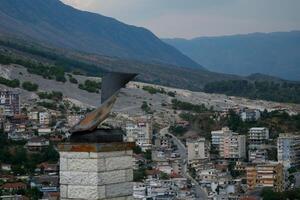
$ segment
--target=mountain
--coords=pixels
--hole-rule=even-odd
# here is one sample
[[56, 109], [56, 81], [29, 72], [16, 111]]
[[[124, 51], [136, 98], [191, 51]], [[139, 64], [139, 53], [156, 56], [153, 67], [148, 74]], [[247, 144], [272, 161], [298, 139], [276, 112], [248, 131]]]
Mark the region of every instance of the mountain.
[[194, 60], [210, 70], [222, 73], [227, 73], [241, 75], [248, 75], [254, 73], [260, 73], [290, 80], [300, 80], [300, 31], [292, 31], [290, 32], [258, 33], [240, 35], [213, 37], [201, 37], [189, 40], [183, 39], [164, 39], [165, 42], [175, 47]]
[[79, 51], [99, 54], [104, 55], [157, 63], [166, 63], [179, 66], [189, 67], [203, 69], [201, 66], [174, 48], [163, 42], [147, 29], [128, 25], [114, 19], [97, 14], [78, 10], [64, 4], [58, 0], [0, 0], [0, 36], [18, 37], [24, 40], [38, 42], [60, 48], [71, 49]]

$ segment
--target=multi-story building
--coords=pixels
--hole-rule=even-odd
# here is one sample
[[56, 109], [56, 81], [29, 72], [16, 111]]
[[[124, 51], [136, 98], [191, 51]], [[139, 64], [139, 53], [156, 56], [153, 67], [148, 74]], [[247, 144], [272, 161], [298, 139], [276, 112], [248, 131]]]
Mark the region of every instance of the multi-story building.
[[149, 118], [145, 120], [143, 119], [138, 120], [136, 123], [127, 123], [125, 129], [126, 133], [126, 137], [125, 140], [129, 142], [136, 142], [137, 145], [141, 147], [143, 151], [148, 150], [146, 149], [151, 149], [152, 145], [152, 131], [153, 133], [152, 124], [152, 119], [149, 119]]
[[228, 134], [231, 134], [232, 132], [228, 127], [224, 127], [220, 130], [214, 131], [211, 132], [212, 138], [211, 144], [217, 148], [219, 147], [221, 143], [223, 143], [224, 136]]
[[285, 168], [295, 167], [299, 167], [300, 165], [300, 137], [299, 135], [287, 134], [280, 134], [277, 141], [277, 150], [278, 148], [277, 154], [278, 160], [281, 164], [282, 163]]
[[264, 149], [258, 149], [256, 150], [249, 150], [249, 162], [254, 163], [264, 163], [268, 160], [267, 157], [267, 151]]
[[218, 151], [221, 158], [236, 159], [241, 158], [245, 158], [246, 156], [246, 136], [242, 135], [240, 135], [237, 133], [232, 132], [228, 127], [225, 127], [218, 131], [213, 131], [211, 132], [212, 138], [212, 144]]
[[188, 154], [188, 161], [189, 163], [193, 161], [198, 160], [209, 159], [209, 153], [210, 147], [209, 142], [204, 139], [206, 138], [199, 138], [197, 139], [191, 139], [187, 140], [187, 144]]
[[41, 126], [48, 126], [50, 123], [50, 114], [47, 112], [40, 112], [39, 115], [39, 122]]
[[263, 147], [263, 146], [269, 138], [269, 129], [264, 127], [254, 127], [249, 130], [248, 140], [249, 144], [249, 149], [262, 149]]
[[279, 163], [267, 163], [265, 164], [261, 164], [254, 166], [250, 166], [246, 167], [247, 181], [247, 185], [249, 190], [251, 190], [257, 187], [269, 187], [273, 188], [274, 191], [278, 192], [282, 192], [284, 189], [284, 183], [283, 166]]
[[220, 153], [221, 157], [226, 158], [232, 159], [245, 158], [246, 156], [246, 136], [244, 135], [239, 135], [236, 133], [231, 134], [233, 135], [228, 135], [224, 137], [223, 150], [224, 151], [220, 151]]
[[19, 93], [11, 91], [0, 91], [0, 115], [12, 116], [18, 114], [20, 114], [20, 98]]
[[242, 120], [243, 121], [256, 121], [260, 118], [261, 114], [260, 116], [260, 112], [259, 110], [251, 109], [244, 109], [244, 110], [240, 112], [240, 117]]
[[84, 115], [68, 115], [67, 118], [68, 126], [71, 127], [72, 127], [77, 124], [80, 120], [84, 118]]

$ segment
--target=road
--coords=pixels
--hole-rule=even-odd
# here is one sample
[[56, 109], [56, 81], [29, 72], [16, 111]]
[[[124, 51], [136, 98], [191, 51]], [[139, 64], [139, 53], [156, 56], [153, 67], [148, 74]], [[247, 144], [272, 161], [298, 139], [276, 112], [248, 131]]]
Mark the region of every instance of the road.
[[195, 186], [195, 190], [197, 199], [201, 200], [205, 200], [208, 199], [207, 194], [204, 190], [194, 178], [190, 176], [189, 172], [188, 174], [187, 163], [187, 151], [185, 145], [175, 136], [168, 131], [169, 127], [168, 127], [161, 129], [160, 134], [163, 135], [167, 135], [172, 137], [172, 139], [173, 143], [177, 146], [178, 150], [179, 153], [182, 159], [181, 164], [182, 170], [184, 177], [190, 180]]

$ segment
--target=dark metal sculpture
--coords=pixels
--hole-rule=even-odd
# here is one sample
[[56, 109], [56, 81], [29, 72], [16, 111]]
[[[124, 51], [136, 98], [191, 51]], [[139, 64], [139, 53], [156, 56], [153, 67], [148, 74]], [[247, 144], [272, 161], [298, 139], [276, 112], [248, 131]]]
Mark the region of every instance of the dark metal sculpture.
[[[97, 132], [97, 128], [108, 116], [117, 98], [117, 96], [121, 88], [125, 86], [128, 82], [132, 80], [137, 74], [122, 73], [112, 72], [103, 77], [102, 81], [101, 98], [101, 106], [86, 115], [84, 119], [83, 119], [69, 130], [72, 136], [77, 135], [93, 134]], [[102, 136], [104, 133], [102, 130]]]

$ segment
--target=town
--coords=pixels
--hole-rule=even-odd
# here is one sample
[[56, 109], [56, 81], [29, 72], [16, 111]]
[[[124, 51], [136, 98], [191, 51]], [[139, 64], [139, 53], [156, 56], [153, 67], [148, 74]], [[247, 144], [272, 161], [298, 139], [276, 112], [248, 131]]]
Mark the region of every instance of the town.
[[[176, 92], [162, 92], [174, 99], [168, 104], [162, 105], [172, 110], [169, 119], [159, 117], [149, 106], [146, 101], [141, 105], [142, 115], [137, 115], [114, 112], [101, 126], [108, 128], [117, 128], [123, 130], [125, 142], [135, 142], [136, 146], [133, 150], [134, 182], [132, 190], [134, 199], [170, 200], [175, 199], [209, 199], [213, 200], [226, 199], [234, 200], [243, 199], [280, 199], [284, 197], [299, 197], [300, 191], [300, 116], [296, 113], [289, 113], [282, 108], [275, 108], [271, 110], [263, 110], [238, 106], [217, 110], [207, 107], [200, 102], [190, 103], [181, 101], [176, 99]], [[0, 199], [60, 199], [59, 170], [59, 155], [57, 151], [57, 144], [65, 142], [69, 135], [68, 130], [83, 118], [85, 114], [94, 108], [81, 108], [64, 98], [63, 94], [59, 92], [39, 92], [39, 99], [34, 99], [23, 103], [19, 92], [8, 90], [0, 90], [0, 120], [1, 124], [0, 143]], [[147, 87], [143, 89], [152, 94], [154, 89]]]

